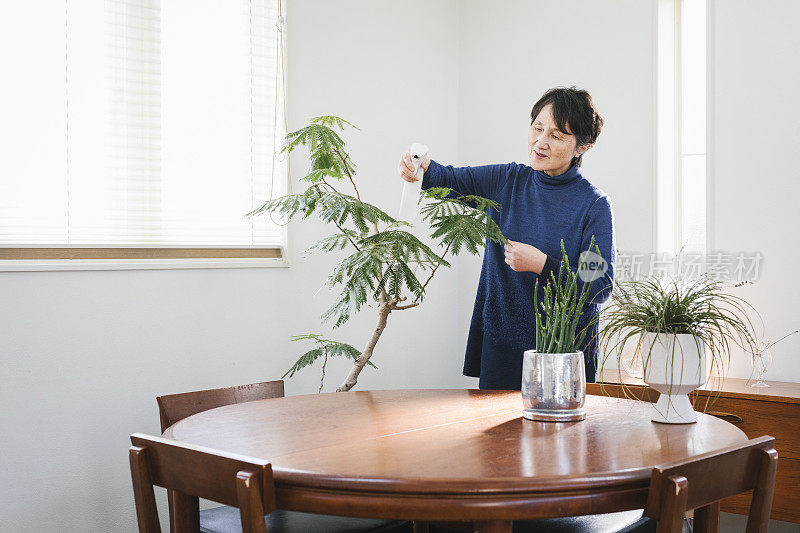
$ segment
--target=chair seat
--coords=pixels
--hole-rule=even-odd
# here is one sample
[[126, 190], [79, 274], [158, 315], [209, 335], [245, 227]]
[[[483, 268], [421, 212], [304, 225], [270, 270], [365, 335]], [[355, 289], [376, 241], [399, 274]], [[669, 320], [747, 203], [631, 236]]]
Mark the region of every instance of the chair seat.
[[[656, 522], [643, 516], [642, 510], [614, 513], [535, 520], [513, 521], [513, 533], [651, 533], [656, 531]], [[454, 533], [463, 531], [463, 529], [450, 528], [437, 524], [431, 524], [430, 533]]]
[[[277, 510], [264, 517], [268, 533], [307, 533], [311, 532], [328, 533], [364, 533], [368, 532], [381, 533], [409, 533], [413, 530], [411, 522], [403, 522], [375, 519], [366, 519]], [[234, 507], [226, 506], [200, 511], [200, 531], [204, 533], [241, 533], [242, 529], [239, 509]]]
[[643, 516], [643, 510], [614, 513], [536, 520], [520, 521], [514, 522], [513, 533], [640, 533], [650, 533], [656, 531], [656, 521]]

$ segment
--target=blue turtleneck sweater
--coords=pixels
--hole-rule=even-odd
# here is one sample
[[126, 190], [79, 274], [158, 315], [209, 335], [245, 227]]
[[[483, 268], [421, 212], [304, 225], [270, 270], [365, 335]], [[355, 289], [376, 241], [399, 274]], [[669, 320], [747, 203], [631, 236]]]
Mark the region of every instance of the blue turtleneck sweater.
[[[602, 276], [596, 278], [591, 286], [588, 299], [578, 323], [578, 332], [599, 314], [600, 305], [608, 299], [612, 289], [616, 246], [612, 207], [608, 196], [582, 176], [575, 165], [563, 174], [554, 177], [517, 163], [455, 168], [432, 161], [424, 175], [422, 187], [449, 187], [461, 193], [479, 195], [493, 200], [502, 206], [499, 211], [493, 210], [490, 214], [508, 239], [535, 246], [548, 256], [542, 274], [514, 271], [504, 262], [504, 249], [502, 245], [490, 242], [486, 246], [466, 350], [464, 375], [480, 378], [479, 387], [483, 389], [520, 389], [523, 351], [535, 348], [535, 321], [534, 284], [538, 277], [549, 280], [551, 270], [557, 273], [561, 260], [560, 242], [563, 238], [571, 269], [575, 270], [581, 252], [588, 250], [592, 235], [608, 268]], [[586, 362], [586, 378], [594, 383], [597, 366], [597, 322], [589, 328], [581, 346]], [[539, 301], [543, 295], [540, 282]]]

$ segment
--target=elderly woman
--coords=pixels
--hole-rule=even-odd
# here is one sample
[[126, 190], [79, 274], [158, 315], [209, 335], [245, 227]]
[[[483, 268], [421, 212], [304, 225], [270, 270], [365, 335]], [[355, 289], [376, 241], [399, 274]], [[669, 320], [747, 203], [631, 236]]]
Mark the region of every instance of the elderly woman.
[[[466, 349], [464, 375], [480, 378], [479, 387], [483, 389], [521, 389], [522, 353], [535, 346], [534, 285], [537, 279], [549, 280], [551, 272], [558, 272], [562, 257], [560, 246], [562, 238], [572, 269], [582, 253], [588, 250], [592, 235], [605, 263], [594, 275], [587, 300], [578, 323], [579, 332], [597, 318], [601, 304], [609, 298], [613, 284], [615, 253], [615, 234], [612, 207], [608, 196], [579, 172], [584, 153], [594, 145], [604, 123], [587, 91], [573, 88], [555, 88], [546, 92], [533, 107], [528, 135], [529, 165], [514, 163], [454, 168], [426, 158], [421, 164], [425, 171], [421, 187], [449, 187], [462, 194], [480, 195], [500, 203], [501, 209], [490, 214], [509, 241], [505, 248], [495, 243], [487, 243]], [[588, 330], [580, 349], [584, 352], [587, 381], [594, 382], [597, 366], [597, 320]], [[400, 159], [399, 173], [406, 181], [415, 181], [410, 153], [406, 152]], [[593, 278], [579, 275], [579, 285]]]

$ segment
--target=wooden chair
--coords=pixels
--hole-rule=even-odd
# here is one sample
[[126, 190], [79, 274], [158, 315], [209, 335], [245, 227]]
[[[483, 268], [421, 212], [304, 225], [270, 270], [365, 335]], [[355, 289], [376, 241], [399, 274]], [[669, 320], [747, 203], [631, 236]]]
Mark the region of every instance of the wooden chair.
[[[158, 406], [162, 433], [169, 427], [179, 421], [195, 414], [215, 408], [233, 404], [272, 398], [284, 397], [284, 380], [271, 381], [231, 387], [204, 390], [160, 396], [156, 398]], [[170, 489], [168, 493], [168, 502], [171, 530], [176, 531], [174, 520], [175, 497]], [[194, 506], [194, 501], [184, 499], [178, 505], [188, 504], [191, 510]]]
[[[131, 435], [132, 444], [129, 455], [137, 518], [140, 533], [161, 533], [153, 487], [159, 486], [176, 491], [176, 495], [182, 494], [206, 498], [239, 508], [242, 531], [249, 533], [267, 533], [263, 515], [275, 510], [275, 498], [272, 471], [270, 463], [141, 434]], [[175, 517], [181, 531], [200, 531], [199, 514]]]
[[721, 500], [753, 489], [753, 494], [747, 522], [746, 533], [767, 533], [774, 488], [778, 456], [774, 446], [774, 437], [764, 436], [724, 450], [695, 457], [688, 460], [656, 467], [652, 474], [645, 514], [658, 522], [657, 533], [680, 533], [686, 511], [695, 509], [694, 532], [718, 531], [719, 504]]
[[[162, 433], [170, 426], [192, 415], [215, 408], [243, 402], [284, 397], [284, 384], [283, 379], [245, 385], [165, 395], [157, 397]], [[273, 525], [270, 529], [280, 532], [304, 532], [308, 531], [331, 532], [403, 532], [411, 529], [410, 523], [380, 520], [349, 518], [278, 510], [268, 515], [267, 524]], [[208, 532], [239, 531], [240, 517], [234, 508], [224, 506], [200, 511], [198, 497], [219, 501], [209, 497], [177, 492], [168, 488], [169, 506], [171, 531], [197, 530], [195, 517], [199, 516], [199, 530]]]
[[169, 427], [179, 421], [192, 415], [218, 407], [251, 401], [284, 397], [284, 380], [277, 380], [232, 387], [204, 390], [160, 396], [156, 398], [159, 410], [162, 433]]
[[[721, 500], [751, 490], [753, 494], [745, 533], [767, 533], [777, 466], [777, 453], [774, 448], [774, 438], [765, 436], [719, 451], [656, 467], [651, 476], [647, 503], [644, 512], [645, 518], [637, 520], [636, 512], [582, 516], [514, 522], [514, 533], [585, 533], [603, 531], [615, 531], [627, 533], [681, 533], [687, 511], [695, 509], [693, 533], [717, 532], [719, 528], [719, 509]], [[463, 526], [431, 524], [429, 533], [447, 533], [472, 530]]]

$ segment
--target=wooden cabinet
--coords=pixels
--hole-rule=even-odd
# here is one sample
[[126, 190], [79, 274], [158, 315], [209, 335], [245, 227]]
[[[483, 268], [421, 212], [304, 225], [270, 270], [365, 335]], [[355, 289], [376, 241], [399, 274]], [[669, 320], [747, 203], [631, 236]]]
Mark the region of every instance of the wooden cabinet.
[[[751, 438], [767, 435], [775, 437], [775, 447], [779, 455], [775, 492], [771, 515], [772, 519], [800, 523], [800, 383], [769, 382], [769, 388], [752, 388], [747, 380], [733, 378], [715, 379], [708, 385], [690, 395], [696, 409], [726, 420], [738, 426]], [[587, 385], [587, 392], [591, 394], [632, 398], [653, 402], [658, 399], [659, 393], [649, 388], [641, 381], [618, 373], [608, 371], [598, 376], [598, 383]], [[722, 511], [747, 515], [751, 495], [745, 494], [722, 501]]]

